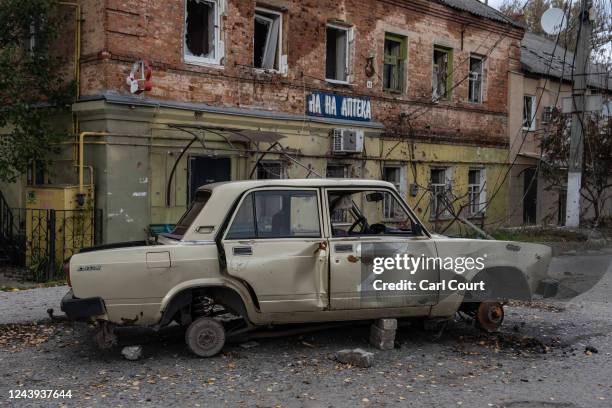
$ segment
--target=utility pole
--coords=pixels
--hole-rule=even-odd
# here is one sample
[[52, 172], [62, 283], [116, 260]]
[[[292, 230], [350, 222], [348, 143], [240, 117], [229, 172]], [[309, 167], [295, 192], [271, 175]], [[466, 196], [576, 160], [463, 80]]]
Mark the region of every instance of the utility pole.
[[588, 62], [590, 58], [592, 29], [590, 13], [592, 5], [592, 0], [581, 0], [581, 9], [578, 23], [579, 27], [574, 67], [574, 75], [572, 95], [572, 104], [573, 110], [571, 126], [570, 152], [568, 162], [568, 175], [566, 209], [566, 220], [565, 225], [569, 227], [578, 227], [580, 215], [580, 197], [584, 144], [584, 131], [583, 126], [584, 122], [585, 100], [587, 85]]

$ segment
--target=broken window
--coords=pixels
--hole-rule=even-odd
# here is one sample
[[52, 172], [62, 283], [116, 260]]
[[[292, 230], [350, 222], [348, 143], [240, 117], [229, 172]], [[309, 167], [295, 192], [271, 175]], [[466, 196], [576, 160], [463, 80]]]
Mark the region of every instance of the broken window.
[[326, 29], [326, 79], [330, 81], [344, 82], [348, 82], [349, 41], [349, 28], [337, 26], [328, 25]]
[[433, 57], [432, 96], [434, 101], [442, 99], [449, 99], [452, 87], [452, 50], [447, 48], [438, 47], [434, 47]]
[[256, 9], [254, 27], [254, 67], [258, 68], [279, 70], [280, 64], [281, 30], [281, 14], [263, 9]]
[[446, 197], [447, 183], [449, 182], [448, 169], [444, 168], [434, 168], [430, 170], [430, 191], [431, 195], [430, 206], [430, 217], [435, 219], [441, 216], [447, 216], [450, 214], [446, 206]]
[[523, 101], [523, 122], [522, 120], [524, 130], [535, 130], [535, 118], [536, 110], [535, 96], [525, 95]]
[[470, 64], [469, 71], [469, 93], [468, 98], [469, 102], [478, 103], [482, 103], [482, 93], [483, 71], [483, 61], [482, 57], [478, 56], [471, 56], [469, 64]]
[[478, 215], [484, 208], [484, 192], [485, 186], [484, 173], [484, 169], [470, 169], [468, 173], [468, 200], [469, 198], [468, 213], [473, 216]]
[[187, 0], [186, 5], [185, 54], [187, 60], [214, 63], [218, 63], [219, 52], [217, 51], [218, 43], [218, 5], [217, 0]]
[[404, 89], [404, 81], [405, 63], [407, 55], [406, 38], [399, 36], [385, 33], [384, 50], [383, 88], [388, 91], [402, 92]]

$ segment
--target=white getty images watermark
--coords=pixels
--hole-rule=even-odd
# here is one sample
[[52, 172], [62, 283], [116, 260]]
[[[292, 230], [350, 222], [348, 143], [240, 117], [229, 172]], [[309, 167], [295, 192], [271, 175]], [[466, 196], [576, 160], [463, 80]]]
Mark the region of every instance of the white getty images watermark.
[[[408, 274], [413, 275], [420, 271], [427, 271], [442, 270], [451, 271], [462, 276], [465, 272], [480, 271], [484, 269], [486, 254], [480, 257], [431, 257], [423, 255], [415, 257], [404, 254], [397, 254], [392, 257], [374, 257], [372, 271], [377, 276], [389, 271], [410, 273]], [[374, 290], [409, 291], [419, 290], [428, 291], [449, 290], [453, 291], [460, 290], [476, 291], [485, 289], [483, 281], [475, 282], [467, 282], [454, 279], [442, 280], [434, 282], [424, 279], [417, 282], [405, 279], [393, 282], [386, 282], [381, 279], [372, 280], [372, 286]]]

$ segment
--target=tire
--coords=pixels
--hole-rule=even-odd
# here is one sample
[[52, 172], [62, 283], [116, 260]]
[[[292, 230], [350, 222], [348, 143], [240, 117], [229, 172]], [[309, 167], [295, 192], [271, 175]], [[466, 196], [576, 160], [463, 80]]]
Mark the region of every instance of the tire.
[[223, 347], [226, 339], [225, 330], [222, 324], [218, 321], [208, 317], [200, 317], [191, 323], [186, 331], [185, 338], [187, 346], [191, 352], [200, 357], [211, 357], [219, 353]]

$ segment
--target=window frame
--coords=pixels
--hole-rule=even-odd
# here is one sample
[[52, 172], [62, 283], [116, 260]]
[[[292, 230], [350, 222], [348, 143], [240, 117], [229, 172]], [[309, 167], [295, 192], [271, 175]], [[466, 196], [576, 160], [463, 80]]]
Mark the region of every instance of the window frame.
[[[397, 34], [385, 32], [383, 47], [383, 91], [394, 93], [404, 93], [406, 89], [406, 82], [405, 78], [406, 74], [407, 58], [407, 45], [408, 41], [407, 37]], [[385, 87], [385, 65], [392, 65], [387, 63], [388, 56], [385, 52], [385, 43], [388, 41], [392, 41], [400, 44], [400, 54], [394, 68], [398, 70], [398, 74], [397, 72], [399, 89]]]
[[[253, 53], [253, 66], [255, 70], [263, 72], [281, 72], [283, 63], [282, 62], [283, 31], [283, 12], [277, 11], [263, 7], [255, 7], [254, 21], [258, 17], [257, 14], [258, 12], [266, 14], [271, 14], [277, 16], [279, 21], [277, 47], [276, 51], [278, 56], [278, 62], [277, 60], [278, 67], [271, 68], [255, 67], [254, 52]], [[253, 36], [253, 45], [254, 47], [255, 36]], [[269, 18], [265, 16], [260, 16], [260, 18]]]
[[[429, 172], [429, 176], [428, 187], [434, 187], [433, 191], [430, 191], [431, 196], [429, 206], [430, 210], [429, 215], [429, 220], [443, 220], [449, 218], [451, 215], [450, 211], [446, 208], [445, 208], [436, 216], [438, 204], [438, 200], [435, 186], [436, 187], [443, 186], [445, 193], [448, 185], [450, 186], [452, 191], [452, 175], [450, 167], [438, 166], [434, 167], [430, 167]], [[436, 183], [432, 183], [432, 170], [444, 170], [444, 184]], [[435, 205], [431, 205], [435, 202]]]
[[437, 98], [437, 101], [450, 101], [452, 96], [453, 80], [454, 69], [453, 60], [453, 50], [452, 48], [439, 45], [434, 45], [432, 52], [432, 98], [434, 97], [434, 76], [436, 65], [435, 59], [435, 55], [436, 51], [445, 53], [448, 55], [447, 62], [447, 69], [445, 91], [445, 95]]
[[[255, 242], [273, 240], [321, 240], [324, 236], [323, 211], [321, 200], [321, 193], [319, 188], [297, 187], [293, 188], [279, 187], [265, 187], [252, 189], [243, 192], [237, 204], [233, 209], [233, 212], [223, 233], [222, 241], [251, 241]], [[243, 203], [249, 196], [253, 195], [253, 208], [255, 220], [255, 231], [258, 235], [257, 226], [257, 221], [255, 194], [258, 192], [315, 192], [319, 230], [319, 236], [293, 236], [271, 237], [261, 237], [257, 236], [250, 238], [245, 237], [239, 238], [227, 238], [232, 227], [234, 220], [241, 208]]]
[[[402, 184], [406, 184], [405, 175], [405, 167], [399, 164], [383, 164], [382, 170], [381, 179], [385, 181], [390, 182], [396, 187], [396, 189], [402, 197], [402, 190], [403, 192]], [[398, 178], [397, 183], [386, 180], [385, 175], [385, 169], [389, 168], [397, 170], [398, 174]], [[394, 217], [388, 217], [387, 211], [387, 207], [388, 203], [386, 201], [386, 195], [383, 203], [383, 207], [384, 215], [383, 219], [386, 221], [393, 221], [397, 219]], [[393, 208], [392, 206], [388, 208]]]
[[[468, 173], [467, 186], [468, 184], [468, 213], [470, 217], [480, 217], [484, 216], [485, 211], [486, 197], [486, 168], [469, 168]], [[470, 183], [469, 177], [469, 173], [473, 171], [478, 171], [478, 184]], [[477, 204], [474, 204], [472, 198], [473, 191], [472, 191], [474, 187], [478, 187], [476, 194], [477, 194], [478, 200]], [[478, 211], [473, 211], [474, 207], [476, 207]], [[485, 199], [483, 201], [483, 195]]]
[[[390, 194], [398, 201], [400, 206], [412, 223], [421, 225], [424, 236], [430, 239], [431, 235], [420, 220], [414, 213], [405, 200], [400, 196], [398, 192], [392, 189], [378, 185], [371, 186], [348, 187], [342, 186], [324, 186], [324, 193], [325, 212], [324, 216], [329, 229], [327, 232], [330, 240], [359, 240], [360, 238], [383, 237], [414, 237], [414, 234], [407, 234], [403, 235], [395, 234], [379, 234], [365, 235], [343, 236], [333, 236], [333, 227], [334, 223], [331, 218], [331, 214], [329, 206], [329, 194], [338, 191], [367, 192], [379, 191]], [[336, 222], [335, 225], [351, 225], [351, 222], [345, 224]], [[392, 222], [397, 220], [383, 220]]]
[[197, 2], [213, 3], [214, 22], [213, 39], [214, 54], [213, 58], [196, 56], [188, 54], [187, 37], [187, 22], [188, 14], [187, 7], [190, 0], [184, 0], [184, 7], [183, 38], [183, 59], [185, 63], [193, 65], [215, 66], [218, 67], [222, 66], [221, 59], [222, 61], [224, 53], [221, 49], [224, 45], [223, 41], [221, 41], [221, 28], [222, 2], [226, 0], [197, 0]]
[[[536, 112], [536, 95], [523, 94], [522, 118], [522, 129], [526, 131], [535, 131], [536, 127], [536, 119], [537, 121]], [[530, 121], [529, 126], [525, 126], [525, 102], [526, 98], [531, 98], [531, 110], [529, 119]]]
[[[331, 23], [327, 23], [325, 27], [325, 53], [326, 57], [325, 62], [325, 81], [329, 83], [346, 85], [350, 84], [350, 75], [351, 77], [350, 63], [351, 59], [350, 58], [351, 51], [350, 46], [352, 42], [352, 37], [353, 27], [337, 24]], [[345, 56], [345, 72], [346, 80], [340, 80], [331, 78], [327, 78], [327, 58], [328, 28], [332, 28], [336, 30], [341, 30], [346, 32], [345, 49], [346, 49]]]
[[[470, 63], [468, 69], [469, 69], [468, 86], [468, 102], [475, 104], [483, 104], [483, 99], [484, 91], [483, 93], [484, 81], [484, 68], [485, 58], [481, 55], [471, 53], [469, 59]], [[472, 76], [471, 65], [472, 59], [480, 60], [480, 70], [479, 74], [480, 78], [478, 80], [480, 84], [478, 96], [478, 100], [470, 99], [470, 93], [472, 89], [472, 85], [473, 81]]]
[[[286, 179], [286, 163], [281, 160], [262, 160], [257, 163], [256, 168], [256, 172], [257, 180], [275, 180]], [[279, 165], [279, 178], [259, 178], [259, 170], [268, 164], [275, 165]]]

